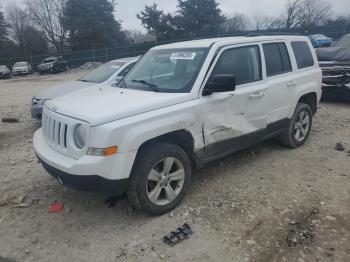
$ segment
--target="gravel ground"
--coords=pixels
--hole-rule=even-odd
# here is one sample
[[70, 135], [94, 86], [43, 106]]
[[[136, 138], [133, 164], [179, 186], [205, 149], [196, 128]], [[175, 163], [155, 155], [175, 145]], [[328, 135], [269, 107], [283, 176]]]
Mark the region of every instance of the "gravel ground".
[[[307, 144], [300, 149], [292, 150], [282, 147], [278, 142], [268, 141], [249, 149], [215, 162], [195, 172], [191, 190], [181, 205], [170, 214], [154, 217], [132, 209], [123, 198], [117, 201], [114, 207], [110, 208], [104, 204], [104, 198], [96, 194], [76, 191], [62, 187], [46, 173], [37, 161], [32, 146], [32, 134], [40, 126], [29, 118], [29, 104], [32, 96], [38, 91], [53, 84], [77, 78], [83, 71], [73, 71], [57, 75], [20, 77], [9, 80], [0, 81], [0, 117], [13, 116], [19, 118], [19, 123], [0, 123], [0, 261], [194, 261], [350, 261], [350, 104], [336, 103], [322, 103], [316, 116], [312, 134]], [[194, 233], [190, 238], [173, 247], [163, 244], [162, 237], [186, 222], [192, 226]], [[48, 206], [55, 200], [64, 201], [64, 211], [54, 214], [47, 213]], [[339, 141], [346, 147], [346, 151], [337, 151], [333, 148]]]

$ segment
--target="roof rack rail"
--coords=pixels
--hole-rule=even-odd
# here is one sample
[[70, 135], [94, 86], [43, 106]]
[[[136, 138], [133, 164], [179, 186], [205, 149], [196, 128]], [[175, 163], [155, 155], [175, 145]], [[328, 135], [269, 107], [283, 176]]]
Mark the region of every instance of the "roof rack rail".
[[268, 36], [285, 35], [301, 35], [300, 33], [296, 32], [276, 32], [262, 33], [256, 32], [252, 32], [250, 33], [249, 33], [245, 36], [248, 37], [264, 36]]

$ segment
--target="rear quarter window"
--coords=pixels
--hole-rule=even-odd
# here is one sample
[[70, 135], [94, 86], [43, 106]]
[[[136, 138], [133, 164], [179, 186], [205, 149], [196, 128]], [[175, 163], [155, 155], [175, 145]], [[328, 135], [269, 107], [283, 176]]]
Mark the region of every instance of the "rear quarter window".
[[301, 69], [313, 66], [314, 64], [314, 60], [311, 51], [307, 42], [303, 41], [293, 41], [295, 42], [291, 42], [292, 47], [296, 60], [298, 68]]

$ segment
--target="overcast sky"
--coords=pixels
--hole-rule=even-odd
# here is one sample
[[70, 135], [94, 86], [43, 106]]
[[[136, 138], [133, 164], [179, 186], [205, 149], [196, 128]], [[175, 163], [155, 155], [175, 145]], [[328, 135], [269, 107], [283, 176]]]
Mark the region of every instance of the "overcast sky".
[[[244, 13], [250, 16], [254, 15], [257, 11], [267, 15], [275, 16], [281, 13], [288, 0], [218, 0], [220, 7], [224, 14], [228, 16], [234, 14], [234, 12], [239, 12]], [[123, 20], [122, 24], [124, 28], [139, 30], [143, 29], [135, 15], [142, 10], [145, 4], [152, 4], [153, 2], [157, 3], [162, 10], [169, 12], [175, 12], [178, 0], [117, 0], [118, 5], [116, 11], [117, 20]], [[350, 0], [330, 0], [334, 7], [332, 11], [336, 14], [345, 14], [350, 15]]]
[[[118, 4], [116, 8], [116, 18], [121, 21], [124, 29], [137, 30], [145, 31], [140, 24], [140, 21], [136, 18], [136, 14], [142, 10], [146, 4], [148, 5], [154, 2], [158, 4], [161, 9], [167, 12], [175, 12], [178, 0], [115, 0]], [[220, 7], [225, 15], [229, 16], [237, 12], [243, 13], [249, 16], [251, 16], [258, 12], [271, 16], [276, 16], [280, 14], [288, 0], [216, 0], [220, 3]], [[333, 13], [335, 14], [350, 15], [350, 0], [329, 0], [333, 5]], [[15, 2], [23, 4], [24, 0], [0, 0], [0, 2]]]

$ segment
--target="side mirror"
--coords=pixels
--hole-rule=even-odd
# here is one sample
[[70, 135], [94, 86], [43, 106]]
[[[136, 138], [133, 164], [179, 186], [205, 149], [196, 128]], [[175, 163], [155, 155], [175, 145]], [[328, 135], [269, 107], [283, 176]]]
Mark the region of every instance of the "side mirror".
[[114, 87], [118, 86], [123, 79], [123, 77], [117, 77], [112, 81], [111, 85]]
[[203, 91], [203, 96], [207, 96], [213, 94], [211, 93], [220, 92], [225, 92], [234, 91], [236, 86], [236, 80], [235, 75], [231, 74], [220, 74], [214, 76], [210, 78]]

